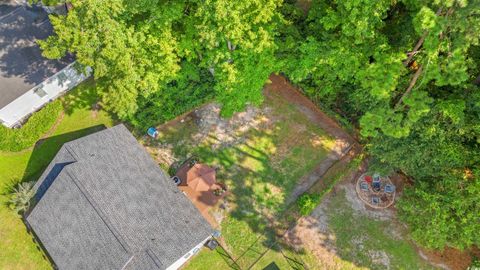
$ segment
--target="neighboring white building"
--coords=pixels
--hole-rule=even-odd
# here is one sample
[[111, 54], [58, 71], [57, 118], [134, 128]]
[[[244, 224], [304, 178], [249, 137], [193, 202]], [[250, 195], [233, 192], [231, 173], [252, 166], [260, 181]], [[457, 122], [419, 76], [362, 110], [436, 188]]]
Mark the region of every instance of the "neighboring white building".
[[40, 7], [32, 7], [14, 0], [8, 0], [0, 5], [0, 122], [7, 127], [13, 127], [19, 124], [36, 111], [83, 81], [88, 76], [75, 71], [73, 57], [69, 56], [59, 60], [48, 60], [41, 55], [41, 50], [35, 41], [46, 38], [54, 32], [48, 18], [48, 14]]

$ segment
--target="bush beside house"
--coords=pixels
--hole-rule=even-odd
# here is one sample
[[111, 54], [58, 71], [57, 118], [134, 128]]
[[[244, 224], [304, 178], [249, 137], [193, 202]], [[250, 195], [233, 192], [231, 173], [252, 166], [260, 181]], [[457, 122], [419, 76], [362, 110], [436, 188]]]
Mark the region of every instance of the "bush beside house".
[[15, 129], [10, 129], [0, 124], [0, 151], [10, 151], [14, 152], [23, 150], [31, 146], [47, 132], [55, 122], [63, 108], [61, 101], [56, 101], [49, 104], [32, 116], [21, 128]]

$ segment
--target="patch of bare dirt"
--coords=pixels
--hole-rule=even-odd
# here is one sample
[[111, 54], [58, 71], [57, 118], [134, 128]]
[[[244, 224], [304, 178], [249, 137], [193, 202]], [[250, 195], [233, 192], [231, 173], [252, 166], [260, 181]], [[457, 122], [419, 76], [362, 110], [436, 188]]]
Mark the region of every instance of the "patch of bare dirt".
[[[198, 127], [196, 132], [186, 141], [180, 141], [175, 143], [180, 144], [184, 144], [198, 145], [208, 141], [211, 147], [215, 149], [232, 146], [244, 142], [246, 133], [250, 130], [264, 128], [269, 125], [274, 121], [271, 115], [271, 109], [267, 107], [260, 108], [248, 106], [244, 112], [240, 112], [228, 119], [223, 118], [219, 115], [221, 110], [220, 105], [214, 103], [209, 103], [190, 112], [184, 114], [176, 118], [169, 122], [157, 127], [158, 130], [166, 130], [177, 125], [190, 122]], [[157, 162], [171, 166], [179, 162], [173, 151], [174, 145], [155, 140], [145, 137], [148, 142], [146, 148], [148, 152], [152, 155]]]
[[457, 249], [447, 247], [442, 251], [427, 250], [422, 248], [418, 248], [418, 252], [422, 257], [430, 262], [435, 266], [443, 269], [450, 270], [464, 270], [468, 268], [472, 262], [472, 255], [480, 256], [480, 251], [477, 247], [469, 250], [461, 251]]
[[337, 260], [337, 250], [334, 244], [335, 240], [335, 236], [329, 232], [328, 225], [328, 221], [326, 211], [326, 203], [322, 203], [319, 207], [316, 208], [310, 216], [299, 219], [295, 227], [294, 227], [287, 232], [284, 237], [285, 241], [296, 250], [299, 251], [305, 248], [313, 252], [313, 253], [324, 266], [329, 269], [338, 269]]
[[373, 263], [384, 266], [386, 270], [387, 269], [390, 269], [390, 259], [388, 255], [385, 251], [381, 250], [381, 251], [374, 250], [370, 250], [368, 251], [367, 252], [368, 256], [371, 258]]
[[179, 161], [175, 156], [173, 152], [173, 146], [170, 144], [158, 144], [154, 146], [145, 146], [146, 149], [150, 154], [157, 162], [157, 163], [166, 164], [169, 166]]
[[200, 132], [193, 136], [196, 141], [203, 141], [209, 136], [213, 136], [214, 140], [212, 146], [214, 148], [226, 147], [241, 143], [246, 139], [242, 135], [253, 129], [257, 129], [262, 125], [271, 122], [270, 113], [270, 107], [259, 108], [252, 106], [247, 106], [246, 110], [235, 114], [229, 119], [222, 118], [220, 115], [221, 108], [219, 104], [211, 103], [197, 109], [193, 112], [196, 123], [199, 127]]
[[[296, 250], [300, 250], [305, 247], [314, 254], [325, 269], [341, 269], [345, 266], [337, 254], [337, 249], [335, 245], [335, 235], [330, 232], [327, 213], [329, 202], [329, 194], [322, 201], [318, 207], [314, 210], [310, 216], [300, 218], [294, 226], [288, 230], [284, 237], [285, 241]], [[338, 170], [345, 170], [349, 161], [358, 154], [359, 148], [355, 147], [349, 153], [349, 155], [344, 156], [339, 162], [332, 166], [325, 175], [329, 175]], [[347, 183], [352, 182], [352, 180], [358, 174], [355, 172], [345, 176], [343, 181]], [[353, 238], [352, 241], [356, 241], [360, 245], [363, 240], [358, 238]], [[336, 186], [333, 192], [336, 193], [340, 187]], [[363, 169], [363, 163], [360, 168]], [[317, 185], [321, 183], [317, 181]], [[318, 187], [321, 189], [326, 187]]]

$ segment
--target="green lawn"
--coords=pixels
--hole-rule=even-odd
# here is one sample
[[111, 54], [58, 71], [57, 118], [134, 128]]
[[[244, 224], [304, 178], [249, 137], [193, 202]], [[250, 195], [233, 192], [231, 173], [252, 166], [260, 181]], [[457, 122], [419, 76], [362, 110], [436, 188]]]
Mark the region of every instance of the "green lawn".
[[28, 234], [24, 225], [19, 216], [10, 209], [8, 203], [12, 187], [22, 181], [35, 181], [57, 152], [63, 143], [78, 138], [107, 126], [111, 126], [113, 122], [107, 113], [101, 111], [94, 113], [91, 109], [97, 98], [92, 81], [88, 81], [75, 89], [62, 99], [54, 102], [62, 102], [65, 108], [63, 119], [61, 115], [58, 125], [53, 128], [45, 140], [37, 146], [18, 152], [0, 152], [0, 251], [0, 269], [51, 269], [50, 264], [43, 258], [43, 254], [32, 241], [32, 236]]
[[[230, 145], [213, 147], [218, 140], [216, 132], [212, 132], [203, 140], [196, 139], [200, 129], [194, 120], [187, 120], [160, 130], [159, 142], [173, 146], [173, 152], [180, 161], [194, 155], [201, 162], [220, 168], [217, 173], [217, 180], [226, 183], [231, 193], [228, 197], [230, 210], [220, 226], [227, 251], [240, 267], [245, 269], [250, 266], [266, 252], [261, 261], [255, 265], [255, 269], [261, 265], [265, 266], [274, 261], [283, 269], [288, 269], [289, 264], [280, 251], [268, 249], [274, 242], [274, 232], [270, 227], [271, 223], [266, 217], [275, 220], [286, 211], [285, 200], [302, 176], [313, 170], [316, 165], [326, 157], [334, 142], [322, 129], [312, 123], [302, 112], [279, 97], [266, 99], [266, 105], [271, 109], [265, 117], [269, 119], [263, 124], [247, 131], [236, 132], [236, 136], [244, 139]], [[187, 265], [185, 269], [211, 269], [215, 267], [224, 269], [233, 262], [215, 252], [204, 250]], [[168, 164], [163, 164], [163, 168], [168, 168]], [[149, 145], [154, 147], [155, 143]]]

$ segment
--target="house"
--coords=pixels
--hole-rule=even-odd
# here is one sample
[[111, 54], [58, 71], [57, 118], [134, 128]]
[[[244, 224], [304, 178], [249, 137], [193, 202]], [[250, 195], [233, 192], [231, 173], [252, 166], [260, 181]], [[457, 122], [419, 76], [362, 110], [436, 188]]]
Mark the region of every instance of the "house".
[[48, 60], [42, 56], [41, 50], [36, 41], [46, 38], [54, 32], [47, 13], [40, 7], [27, 5], [25, 0], [7, 0], [0, 3], [0, 122], [7, 127], [15, 127], [34, 112], [40, 109], [47, 103], [72, 88], [85, 79], [87, 75], [80, 73], [75, 69], [73, 56], [68, 56], [58, 60]]
[[209, 240], [214, 232], [212, 228], [186, 196], [182, 193], [166, 173], [162, 171], [150, 156], [122, 124], [64, 144], [34, 187], [36, 191], [35, 199], [36, 204], [26, 218], [27, 224], [58, 269], [166, 269], [171, 270], [179, 268]]

